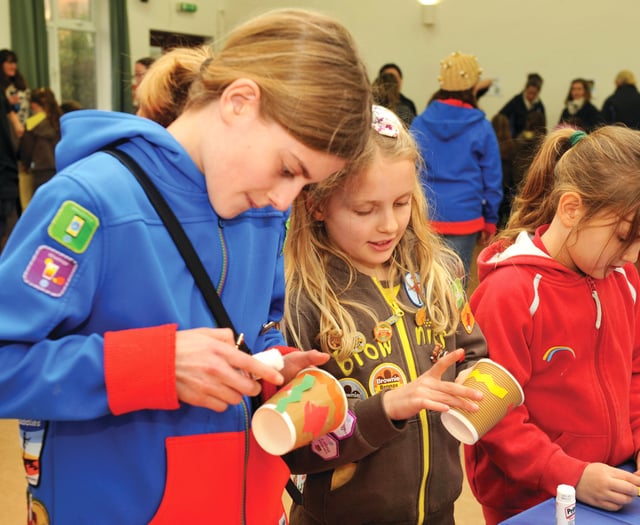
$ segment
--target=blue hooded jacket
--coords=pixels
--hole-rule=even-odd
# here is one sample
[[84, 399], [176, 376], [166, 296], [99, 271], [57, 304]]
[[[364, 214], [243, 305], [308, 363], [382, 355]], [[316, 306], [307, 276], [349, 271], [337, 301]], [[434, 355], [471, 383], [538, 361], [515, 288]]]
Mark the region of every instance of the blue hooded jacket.
[[411, 132], [417, 142], [425, 163], [425, 169], [421, 174], [422, 183], [430, 206], [431, 216], [435, 230], [444, 234], [468, 234], [481, 231], [486, 223], [494, 225], [498, 223], [498, 211], [502, 198], [502, 172], [499, 148], [493, 128], [481, 110], [453, 105], [435, 100], [412, 123]]
[[[62, 139], [56, 151], [58, 173], [38, 191], [17, 224], [0, 260], [0, 418], [19, 418], [29, 485], [29, 508], [41, 523], [68, 524], [125, 524], [172, 523], [168, 508], [188, 522], [195, 512], [202, 523], [219, 523], [216, 509], [226, 504], [237, 505], [237, 523], [252, 523], [242, 501], [227, 498], [216, 483], [239, 497], [254, 497], [244, 478], [251, 476], [250, 444], [248, 400], [221, 413], [176, 402], [174, 365], [169, 354], [156, 356], [167, 370], [157, 378], [158, 388], [166, 392], [167, 402], [159, 407], [149, 387], [149, 398], [130, 400], [138, 408], [116, 416], [112, 412], [105, 371], [105, 332], [175, 324], [180, 329], [217, 326], [201, 294], [165, 228], [136, 179], [118, 160], [100, 150], [111, 143], [126, 140], [120, 147], [136, 159], [160, 190], [186, 231], [218, 291], [232, 321], [254, 353], [285, 342], [277, 329], [260, 334], [263, 323], [281, 319], [284, 293], [282, 250], [287, 214], [271, 208], [253, 209], [231, 220], [222, 220], [211, 207], [203, 176], [181, 145], [161, 126], [149, 120], [116, 112], [78, 111], [62, 118]], [[131, 362], [138, 362], [140, 376], [151, 359], [140, 360], [132, 343]], [[123, 391], [140, 380], [133, 370], [122, 382]]]

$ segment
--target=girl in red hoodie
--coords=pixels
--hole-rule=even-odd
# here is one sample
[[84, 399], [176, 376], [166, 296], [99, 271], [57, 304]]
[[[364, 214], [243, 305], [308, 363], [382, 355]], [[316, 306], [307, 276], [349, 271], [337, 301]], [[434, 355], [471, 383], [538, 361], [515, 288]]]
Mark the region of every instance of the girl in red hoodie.
[[[471, 299], [471, 308], [487, 339], [490, 357], [511, 371], [525, 390], [525, 404], [516, 408], [474, 446], [466, 446], [466, 467], [472, 490], [482, 505], [487, 524], [497, 523], [553, 496], [559, 483], [574, 485], [578, 501], [608, 510], [617, 510], [638, 496], [640, 451], [640, 281], [635, 265], [640, 249], [640, 132], [620, 127], [604, 127], [588, 135], [570, 128], [557, 130], [547, 137], [532, 164], [505, 231], [479, 255], [479, 285]], [[633, 474], [615, 466], [631, 461], [637, 468]]]

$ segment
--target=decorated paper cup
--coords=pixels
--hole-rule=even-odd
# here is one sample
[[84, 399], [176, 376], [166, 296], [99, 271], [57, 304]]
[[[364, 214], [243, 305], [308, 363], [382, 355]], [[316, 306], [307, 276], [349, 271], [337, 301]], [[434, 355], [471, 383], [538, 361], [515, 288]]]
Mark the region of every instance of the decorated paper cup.
[[344, 391], [338, 380], [328, 373], [318, 368], [307, 368], [300, 371], [291, 382], [280, 390], [254, 413], [252, 420], [252, 430], [258, 444], [267, 452], [274, 455], [281, 455], [308, 444], [313, 440], [337, 429], [344, 423], [347, 415], [347, 399]]
[[489, 359], [480, 359], [473, 368], [463, 383], [466, 386], [483, 392], [484, 396], [482, 400], [475, 402], [479, 405], [479, 409], [476, 413], [457, 408], [452, 408], [446, 412], [442, 413], [441, 419], [443, 424], [450, 434], [463, 443], [468, 444], [474, 444], [501, 420], [507, 413], [524, 402], [524, 394], [522, 388], [510, 372], [500, 365]]

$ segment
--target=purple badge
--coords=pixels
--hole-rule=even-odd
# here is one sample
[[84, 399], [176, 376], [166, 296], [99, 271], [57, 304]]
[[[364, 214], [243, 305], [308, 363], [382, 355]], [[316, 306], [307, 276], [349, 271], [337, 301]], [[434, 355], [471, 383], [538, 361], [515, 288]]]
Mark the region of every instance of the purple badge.
[[76, 261], [64, 254], [42, 244], [36, 251], [23, 275], [24, 282], [33, 287], [45, 293], [55, 297], [61, 297], [65, 292], [77, 267]]

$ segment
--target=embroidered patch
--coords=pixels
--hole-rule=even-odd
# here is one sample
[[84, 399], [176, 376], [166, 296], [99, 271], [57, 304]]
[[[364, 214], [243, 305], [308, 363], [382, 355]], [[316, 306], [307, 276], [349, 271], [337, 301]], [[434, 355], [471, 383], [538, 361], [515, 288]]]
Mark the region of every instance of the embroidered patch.
[[348, 399], [354, 399], [363, 400], [368, 397], [367, 393], [363, 385], [358, 381], [354, 379], [348, 378], [344, 378], [339, 380], [343, 388]]
[[[556, 353], [560, 352], [568, 352], [575, 360], [576, 356], [575, 352], [572, 348], [564, 346], [555, 346], [550, 348], [545, 352], [543, 356], [543, 360], [550, 362]], [[568, 354], [563, 354], [566, 355]]]
[[29, 524], [46, 525], [50, 525], [50, 521], [48, 513], [44, 504], [40, 501], [33, 497], [31, 493], [27, 493], [27, 514], [29, 518], [28, 521]]
[[99, 221], [97, 217], [85, 208], [72, 201], [65, 201], [60, 207], [48, 228], [48, 233], [50, 237], [69, 249], [77, 253], [83, 253], [87, 248], [90, 243], [93, 236], [99, 225]]
[[336, 459], [339, 455], [339, 448], [337, 439], [331, 435], [327, 434], [312, 441], [311, 448], [317, 455], [326, 460]]
[[[422, 298], [421, 299], [422, 294], [419, 285], [415, 281], [413, 273], [406, 273], [404, 280], [404, 285], [406, 293], [410, 300], [415, 306], [420, 307], [424, 305]], [[419, 274], [417, 277], [419, 278]]]
[[461, 321], [464, 327], [465, 331], [470, 335], [475, 325], [475, 319], [471, 310], [470, 306], [468, 302], [466, 302], [461, 312]]
[[346, 415], [345, 422], [337, 429], [331, 433], [334, 436], [340, 440], [342, 440], [352, 436], [355, 430], [356, 418], [355, 414], [350, 410], [348, 410]]
[[405, 375], [401, 368], [397, 365], [389, 363], [385, 363], [376, 367], [369, 378], [369, 389], [372, 395], [377, 394], [384, 390], [397, 388], [407, 383], [407, 380]]
[[39, 420], [29, 420], [21, 419], [19, 422], [20, 439], [22, 448], [22, 456], [28, 484], [32, 486], [38, 486], [40, 479], [40, 463], [41, 453], [44, 441], [44, 437], [46, 426], [44, 422]]
[[62, 296], [65, 292], [76, 270], [77, 266], [76, 261], [64, 254], [57, 251], [52, 248], [43, 245], [38, 247], [23, 275], [23, 281], [29, 285], [49, 295], [56, 297]]
[[466, 295], [462, 281], [460, 278], [456, 278], [452, 285], [453, 292], [455, 297], [458, 310], [462, 308], [466, 301]]

